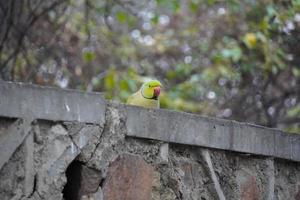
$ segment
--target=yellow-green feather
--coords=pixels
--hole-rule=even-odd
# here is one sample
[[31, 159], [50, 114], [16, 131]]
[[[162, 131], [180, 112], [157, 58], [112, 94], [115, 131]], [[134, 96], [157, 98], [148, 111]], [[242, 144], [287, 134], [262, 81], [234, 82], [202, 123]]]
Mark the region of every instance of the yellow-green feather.
[[140, 106], [148, 108], [159, 108], [159, 100], [151, 99], [147, 99], [142, 96], [141, 91], [139, 91], [135, 93], [128, 98], [127, 103], [127, 104], [132, 105]]
[[[148, 108], [160, 108], [159, 99], [155, 100], [156, 99], [151, 99], [153, 94], [154, 88], [154, 87], [161, 86], [161, 84], [160, 82], [156, 80], [153, 80], [143, 84], [140, 90], [132, 95], [127, 99], [127, 104], [145, 107]], [[146, 96], [147, 98], [143, 97]], [[142, 94], [143, 92], [143, 96]]]

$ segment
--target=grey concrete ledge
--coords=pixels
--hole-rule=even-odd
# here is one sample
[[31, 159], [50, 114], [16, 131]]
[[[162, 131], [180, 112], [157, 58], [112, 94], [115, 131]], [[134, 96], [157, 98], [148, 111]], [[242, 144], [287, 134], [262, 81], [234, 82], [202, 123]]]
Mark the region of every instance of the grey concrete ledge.
[[[124, 106], [125, 108], [127, 135], [140, 138], [153, 139], [167, 142], [206, 147], [258, 155], [268, 156], [296, 161], [300, 162], [300, 135], [294, 134], [288, 134], [278, 130], [233, 121], [203, 117], [197, 115], [160, 109], [156, 110], [146, 109], [133, 106]], [[109, 106], [99, 93], [88, 93], [71, 90], [65, 90], [20, 83], [16, 83], [0, 82], [0, 117], [21, 118], [32, 120], [33, 119], [42, 119], [56, 121], [75, 121], [87, 123], [101, 124], [105, 124], [105, 112], [106, 106]]]
[[127, 135], [135, 137], [153, 139], [169, 142], [213, 148], [253, 154], [281, 158], [300, 162], [300, 135], [294, 134], [288, 134], [278, 130], [234, 121], [203, 117], [198, 115], [159, 109], [160, 110], [150, 110], [132, 106], [127, 106]]
[[105, 120], [105, 108], [106, 104], [100, 93], [89, 93], [73, 90], [63, 90], [58, 88], [46, 87], [22, 83], [16, 83], [0, 81], [0, 116], [14, 118], [42, 119], [56, 121], [75, 121], [88, 123], [103, 124]]

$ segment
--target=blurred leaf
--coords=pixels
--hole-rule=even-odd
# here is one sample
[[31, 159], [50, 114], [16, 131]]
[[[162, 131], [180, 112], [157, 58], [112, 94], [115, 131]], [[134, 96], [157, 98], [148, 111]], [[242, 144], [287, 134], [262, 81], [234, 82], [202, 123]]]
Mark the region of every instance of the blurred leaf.
[[126, 21], [128, 17], [127, 13], [119, 11], [116, 13], [116, 17], [119, 23], [120, 22], [122, 24], [124, 24]]
[[197, 3], [193, 1], [191, 3], [190, 1], [189, 7], [192, 12], [196, 13], [198, 10], [198, 3]]
[[228, 49], [223, 49], [221, 52], [222, 56], [225, 58], [230, 58], [234, 61], [232, 62], [238, 62], [242, 56], [242, 52], [240, 48], [238, 47], [234, 47], [236, 48]]
[[300, 0], [292, 0], [292, 5], [296, 7], [298, 9], [300, 9]]
[[244, 37], [244, 39], [243, 40], [247, 47], [251, 49], [255, 47], [257, 43], [257, 38], [255, 34], [253, 33], [247, 33]]
[[156, 1], [159, 6], [163, 6], [167, 8], [172, 10], [174, 13], [179, 11], [180, 9], [180, 1], [178, 0], [156, 0]]
[[151, 22], [155, 25], [157, 25], [159, 21], [159, 15], [156, 14], [151, 20]]
[[267, 9], [268, 16], [271, 17], [272, 17], [277, 14], [277, 12], [275, 8], [274, 9], [274, 5], [270, 4], [272, 5], [268, 5], [266, 9]]
[[127, 80], [122, 79], [120, 82], [120, 86], [121, 92], [123, 90], [128, 91], [129, 89], [129, 85]]
[[180, 9], [181, 4], [180, 6], [180, 0], [172, 0], [173, 2], [172, 9], [173, 7], [173, 12], [178, 12]]
[[169, 80], [175, 79], [177, 77], [177, 73], [175, 71], [169, 70], [166, 75]]
[[178, 64], [176, 67], [175, 72], [179, 74], [180, 75], [186, 76], [190, 75], [192, 69], [190, 65], [188, 64]]
[[207, 0], [207, 4], [210, 6], [214, 5], [217, 1], [218, 0]]
[[300, 134], [300, 127], [292, 126], [288, 127], [283, 130], [290, 133]]
[[299, 105], [297, 106], [296, 106], [292, 108], [289, 109], [287, 113], [288, 116], [291, 117], [300, 117], [300, 105]]
[[113, 68], [109, 70], [105, 78], [105, 88], [108, 90], [114, 90], [116, 85], [116, 72], [114, 68]]
[[259, 32], [256, 34], [257, 38], [258, 39], [262, 42], [267, 42], [267, 38], [266, 37], [263, 33]]
[[134, 67], [130, 67], [128, 70], [128, 74], [129, 78], [134, 79], [136, 79], [138, 75], [136, 69]]
[[83, 52], [83, 58], [84, 62], [88, 63], [93, 61], [96, 57], [96, 54], [94, 52], [90, 51], [87, 51]]
[[205, 68], [201, 74], [202, 79], [209, 81], [211, 81], [216, 80], [219, 75], [218, 71], [215, 69], [211, 67], [207, 67], [209, 68]]
[[300, 77], [300, 69], [294, 68], [292, 70], [293, 75], [297, 77]]

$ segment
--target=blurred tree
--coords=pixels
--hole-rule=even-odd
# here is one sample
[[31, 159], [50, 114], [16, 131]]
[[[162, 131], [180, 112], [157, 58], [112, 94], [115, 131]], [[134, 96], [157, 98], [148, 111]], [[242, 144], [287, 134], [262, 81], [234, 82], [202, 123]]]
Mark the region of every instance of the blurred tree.
[[39, 59], [33, 55], [33, 52], [37, 51], [35, 43], [47, 37], [47, 35], [43, 35], [43, 29], [36, 29], [34, 28], [42, 27], [46, 28], [49, 27], [50, 21], [49, 15], [61, 15], [61, 14], [65, 8], [64, 1], [58, 1], [52, 0], [48, 1], [30, 0], [23, 1], [11, 0], [0, 2], [0, 22], [1, 26], [0, 33], [0, 62], [1, 78], [5, 80], [14, 80], [21, 76], [19, 80], [29, 81], [32, 77], [32, 73], [34, 65], [32, 62], [37, 62]]
[[6, 80], [31, 82], [44, 85], [54, 85], [91, 91], [104, 91], [107, 98], [122, 101], [139, 88], [140, 84], [151, 77], [156, 77], [164, 83], [165, 89], [161, 99], [162, 107], [170, 109], [180, 110], [259, 124], [271, 127], [277, 127], [292, 132], [300, 132], [300, 60], [299, 56], [300, 50], [300, 1], [245, 0], [241, 1], [233, 0], [222, 1], [212, 0], [191, 0], [187, 1], [173, 0], [93, 0], [44, 1], [38, 0], [8, 0], [0, 3], [0, 61], [1, 79]]

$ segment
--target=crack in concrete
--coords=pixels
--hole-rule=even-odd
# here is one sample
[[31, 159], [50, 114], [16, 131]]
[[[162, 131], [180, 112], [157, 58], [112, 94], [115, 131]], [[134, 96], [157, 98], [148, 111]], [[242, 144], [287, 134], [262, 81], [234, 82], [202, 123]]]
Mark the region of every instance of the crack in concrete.
[[71, 135], [69, 133], [67, 134], [68, 136], [71, 140], [72, 144], [76, 146], [76, 147], [79, 151], [80, 153], [81, 151], [81, 150], [77, 144], [73, 139]]
[[106, 123], [105, 123], [102, 129], [101, 135], [100, 136], [93, 151], [92, 152], [90, 157], [87, 162], [87, 163], [91, 161], [96, 152], [97, 148], [98, 148], [102, 141], [103, 135], [105, 134], [103, 134], [106, 127], [107, 126]]
[[[81, 152], [81, 150], [77, 144], [74, 140], [72, 136], [69, 132], [69, 130], [67, 126], [65, 125], [67, 124], [61, 123], [62, 127], [65, 128], [66, 131], [68, 136], [73, 144], [74, 145], [75, 145], [77, 149]], [[79, 133], [84, 127], [85, 126], [82, 127], [77, 131], [72, 135], [74, 135]]]
[[31, 198], [36, 191], [37, 193], [37, 174], [35, 174], [34, 177], [34, 181], [33, 188], [32, 192], [28, 195], [28, 198]]
[[107, 128], [107, 115], [108, 109], [106, 106], [105, 111], [105, 118], [103, 127], [101, 126], [99, 126], [100, 130], [102, 128], [101, 134], [99, 138], [93, 151], [92, 152], [90, 157], [87, 162], [88, 164], [91, 161], [95, 154], [97, 149], [102, 142], [102, 140], [104, 136], [105, 129]]

